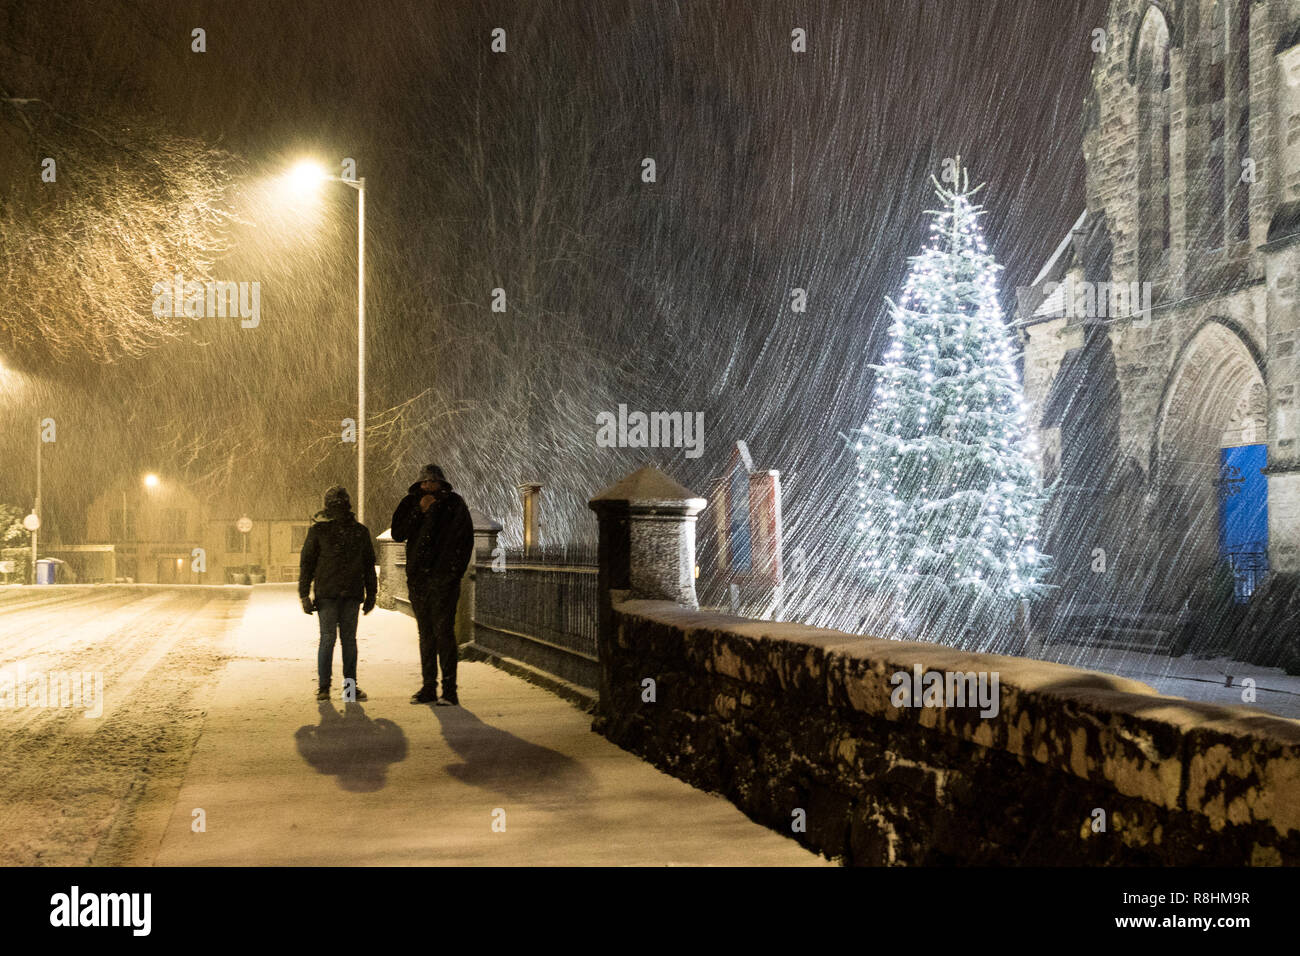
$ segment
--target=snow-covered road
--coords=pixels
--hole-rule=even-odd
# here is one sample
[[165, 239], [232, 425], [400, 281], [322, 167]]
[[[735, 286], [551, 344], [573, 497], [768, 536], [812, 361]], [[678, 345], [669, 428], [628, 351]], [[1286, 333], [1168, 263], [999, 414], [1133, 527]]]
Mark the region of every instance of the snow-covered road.
[[[202, 723], [203, 699], [217, 677], [248, 596], [237, 588], [110, 587], [0, 588], [0, 864], [149, 863], [148, 846], [161, 839], [158, 808], [171, 805]], [[78, 705], [55, 699], [60, 674], [80, 679], [89, 691]], [[44, 702], [35, 692], [45, 688]]]
[[0, 588], [0, 671], [73, 672], [103, 675], [103, 715], [53, 707], [0, 708], [0, 863], [185, 865], [282, 864], [664, 864], [815, 865], [825, 862], [781, 835], [754, 824], [729, 803], [669, 777], [590, 731], [590, 717], [550, 694], [482, 663], [461, 663], [461, 708], [414, 707], [406, 701], [419, 680], [414, 621], [379, 609], [361, 620], [359, 680], [371, 699], [362, 705], [315, 701], [315, 619], [303, 616], [291, 587], [226, 588], [138, 586]]

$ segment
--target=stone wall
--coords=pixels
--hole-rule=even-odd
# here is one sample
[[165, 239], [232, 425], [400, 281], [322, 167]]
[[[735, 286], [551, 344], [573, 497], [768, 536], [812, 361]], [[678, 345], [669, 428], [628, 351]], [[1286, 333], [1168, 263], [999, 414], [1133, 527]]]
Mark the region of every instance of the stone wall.
[[[830, 857], [854, 864], [1226, 865], [1300, 863], [1300, 724], [1244, 707], [1219, 707], [1163, 697], [1137, 682], [1032, 660], [964, 653], [939, 646], [869, 639], [831, 631], [705, 614], [667, 601], [631, 600], [611, 605], [611, 628], [601, 634], [602, 694], [596, 728], [618, 744], [698, 787], [723, 794], [753, 818]], [[891, 701], [893, 674], [910, 674], [929, 671], [998, 674], [997, 715], [984, 717], [971, 707], [896, 707]]]

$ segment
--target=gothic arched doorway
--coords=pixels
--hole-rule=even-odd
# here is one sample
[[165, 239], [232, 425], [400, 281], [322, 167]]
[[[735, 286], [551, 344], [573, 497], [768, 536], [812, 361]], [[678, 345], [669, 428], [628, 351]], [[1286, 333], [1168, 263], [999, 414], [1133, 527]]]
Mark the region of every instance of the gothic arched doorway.
[[1245, 333], [1228, 320], [1214, 319], [1206, 322], [1181, 350], [1165, 388], [1153, 447], [1151, 520], [1159, 534], [1160, 570], [1166, 580], [1152, 582], [1158, 595], [1176, 596], [1188, 582], [1208, 573], [1220, 560], [1230, 563], [1237, 581], [1237, 598], [1244, 600], [1259, 581], [1267, 562], [1267, 480], [1265, 476], [1267, 429], [1267, 396], [1260, 355]]

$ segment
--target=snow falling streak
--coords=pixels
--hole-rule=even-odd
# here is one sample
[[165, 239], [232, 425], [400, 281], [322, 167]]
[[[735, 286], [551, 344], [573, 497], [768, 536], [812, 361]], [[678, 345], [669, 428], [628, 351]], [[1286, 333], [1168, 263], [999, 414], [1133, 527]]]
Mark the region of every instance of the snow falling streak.
[[[197, 57], [165, 48], [168, 30], [189, 35], [180, 15], [147, 31], [86, 6], [27, 18], [0, 45], [3, 93], [52, 99], [66, 116], [126, 125], [146, 114], [239, 158], [239, 176], [226, 196], [235, 222], [210, 274], [264, 284], [263, 325], [255, 331], [203, 319], [141, 357], [103, 365], [24, 352], [17, 336], [0, 332], [4, 458], [0, 502], [31, 499], [33, 423], [46, 413], [60, 421], [60, 443], [46, 449], [45, 496], [51, 530], [76, 538], [88, 496], [148, 468], [176, 476], [217, 499], [296, 508], [333, 481], [355, 484], [354, 449], [337, 440], [340, 420], [355, 413], [355, 197], [341, 186], [291, 214], [273, 204], [262, 185], [306, 152], [332, 163], [351, 155], [368, 181], [370, 518], [377, 531], [420, 463], [438, 459], [475, 509], [505, 521], [509, 544], [519, 541], [518, 481], [544, 482], [544, 533], [554, 540], [590, 540], [595, 528], [586, 497], [650, 458], [697, 491], [719, 473], [735, 439], [747, 440], [758, 466], [782, 470], [787, 553], [806, 556], [804, 579], [790, 583], [791, 616], [815, 624], [845, 624], [833, 596], [850, 588], [853, 452], [841, 439], [864, 421], [889, 320], [880, 303], [902, 283], [907, 257], [922, 244], [926, 183], [958, 151], [990, 182], [989, 240], [1008, 269], [1004, 290], [1028, 283], [1083, 204], [1078, 120], [1092, 58], [1087, 41], [1106, 3], [1050, 5], [902, 0], [895, 4], [828, 3], [811, 12], [775, 4], [760, 11], [710, 5], [576, 4], [557, 9], [510, 5], [430, 11], [425, 3], [394, 3], [379, 17], [324, 2], [294, 38], [239, 11], [212, 10], [211, 36], [227, 23], [238, 42]], [[705, 455], [597, 448], [595, 416], [622, 403], [645, 410], [704, 411]], [[112, 37], [85, 68], [52, 55], [24, 67], [32, 89], [15, 89], [17, 48], [54, 50], [79, 38]], [[5, 300], [19, 308], [37, 275], [5, 273]], [[23, 121], [0, 103], [0, 125], [28, 150]], [[78, 289], [48, 290], [69, 295], [68, 322], [96, 307]], [[483, 40], [496, 25], [508, 31], [510, 53], [494, 57]], [[808, 53], [790, 53], [790, 28], [807, 28]], [[116, 292], [146, 310], [149, 289], [123, 286]], [[794, 287], [808, 290], [808, 312], [790, 311]], [[491, 289], [506, 289], [508, 311], [491, 311]], [[641, 161], [656, 159], [658, 181], [641, 182]], [[349, 31], [330, 27], [345, 10]], [[78, 187], [74, 169], [57, 186]]]

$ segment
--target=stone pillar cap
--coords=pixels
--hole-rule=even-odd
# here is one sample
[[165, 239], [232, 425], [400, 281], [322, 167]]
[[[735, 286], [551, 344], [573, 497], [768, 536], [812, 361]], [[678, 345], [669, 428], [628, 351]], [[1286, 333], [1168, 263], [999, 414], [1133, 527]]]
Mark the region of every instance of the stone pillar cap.
[[633, 472], [615, 484], [601, 491], [589, 500], [589, 507], [595, 509], [602, 504], [625, 503], [635, 506], [648, 507], [682, 507], [701, 511], [707, 503], [706, 499], [695, 494], [654, 466], [648, 465]]
[[474, 509], [470, 509], [470, 513], [474, 530], [477, 531], [501, 531], [503, 526], [498, 522]]

